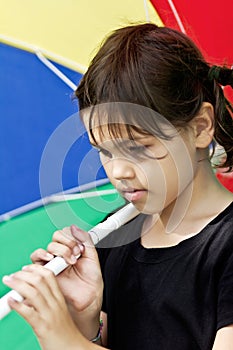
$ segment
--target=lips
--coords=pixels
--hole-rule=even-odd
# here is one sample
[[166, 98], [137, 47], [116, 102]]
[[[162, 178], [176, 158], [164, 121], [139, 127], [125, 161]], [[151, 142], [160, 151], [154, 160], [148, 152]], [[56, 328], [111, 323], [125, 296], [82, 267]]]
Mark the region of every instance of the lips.
[[126, 188], [126, 189], [120, 191], [125, 199], [131, 202], [134, 202], [140, 199], [145, 195], [147, 191], [143, 189]]

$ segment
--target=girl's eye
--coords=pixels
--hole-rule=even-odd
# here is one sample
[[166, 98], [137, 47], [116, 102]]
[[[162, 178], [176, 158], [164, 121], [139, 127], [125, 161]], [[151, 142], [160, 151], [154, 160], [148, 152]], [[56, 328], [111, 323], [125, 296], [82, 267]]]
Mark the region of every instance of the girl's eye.
[[138, 146], [133, 146], [129, 147], [130, 154], [131, 153], [138, 153], [145, 152], [146, 147], [144, 145], [140, 145]]
[[112, 154], [108, 151], [105, 149], [98, 149], [98, 152], [101, 157], [101, 155], [105, 157], [106, 158], [110, 158], [108, 159], [112, 158]]

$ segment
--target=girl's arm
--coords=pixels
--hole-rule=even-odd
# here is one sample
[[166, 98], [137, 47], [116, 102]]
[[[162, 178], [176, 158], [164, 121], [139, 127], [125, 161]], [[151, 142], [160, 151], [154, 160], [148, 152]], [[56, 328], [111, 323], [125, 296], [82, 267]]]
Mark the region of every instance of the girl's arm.
[[212, 350], [233, 350], [233, 325], [229, 325], [218, 330], [215, 340], [214, 345]]

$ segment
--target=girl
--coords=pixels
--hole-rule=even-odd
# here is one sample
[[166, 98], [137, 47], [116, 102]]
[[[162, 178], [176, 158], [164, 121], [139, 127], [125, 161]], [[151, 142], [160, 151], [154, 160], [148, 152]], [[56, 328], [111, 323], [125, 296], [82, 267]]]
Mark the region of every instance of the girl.
[[[24, 302], [19, 303], [9, 299], [9, 304], [31, 324], [44, 350], [56, 349], [98, 349], [100, 344], [113, 350], [150, 350], [233, 349], [233, 195], [218, 183], [211, 166], [209, 154], [216, 142], [226, 149], [221, 166], [230, 170], [233, 164], [233, 132], [232, 107], [225, 97], [221, 85], [233, 85], [233, 72], [228, 68], [210, 67], [194, 44], [184, 35], [174, 30], [148, 23], [133, 25], [117, 30], [108, 37], [93, 60], [76, 91], [83, 121], [87, 129], [91, 143], [99, 149], [101, 161], [111, 182], [126, 199], [134, 204], [141, 214], [105, 239], [96, 251], [87, 233], [74, 226], [54, 233], [53, 238], [46, 251], [39, 249], [32, 254], [33, 264], [14, 274], [4, 278], [4, 282], [24, 296]], [[55, 279], [51, 272], [41, 266], [55, 255], [63, 256], [70, 266]], [[76, 260], [75, 256], [80, 253], [82, 258]]]

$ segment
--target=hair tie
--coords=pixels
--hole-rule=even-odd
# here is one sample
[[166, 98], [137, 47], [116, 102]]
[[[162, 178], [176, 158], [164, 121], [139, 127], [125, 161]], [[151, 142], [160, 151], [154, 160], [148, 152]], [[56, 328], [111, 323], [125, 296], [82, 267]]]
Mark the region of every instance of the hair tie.
[[218, 80], [219, 75], [220, 67], [219, 67], [215, 65], [213, 66], [209, 69], [208, 76], [208, 77], [210, 81], [217, 80]]
[[233, 87], [233, 70], [229, 68], [217, 66], [215, 65], [209, 69], [208, 76], [209, 80], [211, 81], [215, 80], [220, 84], [224, 86], [229, 85], [232, 87]]

